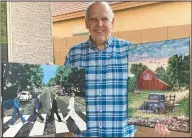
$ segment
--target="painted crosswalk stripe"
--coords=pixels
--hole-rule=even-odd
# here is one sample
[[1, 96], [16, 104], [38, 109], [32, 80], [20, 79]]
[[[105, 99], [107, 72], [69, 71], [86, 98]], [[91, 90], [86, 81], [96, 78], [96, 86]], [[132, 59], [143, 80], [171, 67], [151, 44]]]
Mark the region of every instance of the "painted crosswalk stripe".
[[67, 121], [67, 126], [69, 130], [69, 132], [80, 132], [80, 130], [76, 124], [70, 116], [69, 119]]
[[[29, 136], [38, 136], [43, 135], [45, 126], [45, 123], [41, 122], [39, 118], [37, 117], [36, 121], [35, 122], [31, 131], [30, 132]], [[46, 114], [41, 114], [44, 119], [46, 120]]]
[[77, 112], [77, 113], [84, 122], [86, 122], [86, 116], [83, 112], [79, 111], [81, 112]]
[[77, 121], [75, 121], [76, 124], [81, 131], [85, 131], [87, 128], [86, 123], [77, 115], [76, 117]]
[[[67, 126], [64, 122], [58, 122], [58, 120], [56, 114], [54, 113], [55, 122], [56, 132], [57, 133], [62, 133], [69, 132], [69, 130]], [[59, 113], [59, 114], [61, 118], [61, 120], [63, 120], [63, 116], [62, 113]]]
[[82, 112], [82, 113], [86, 115], [86, 112]]
[[3, 118], [3, 124], [4, 124], [13, 117], [11, 116], [7, 116]]
[[[13, 127], [8, 129], [4, 134], [3, 132], [3, 137], [14, 137], [16, 135], [23, 125], [22, 121], [19, 122], [13, 125]], [[25, 119], [26, 121], [28, 119], [30, 115], [23, 115], [23, 116]]]

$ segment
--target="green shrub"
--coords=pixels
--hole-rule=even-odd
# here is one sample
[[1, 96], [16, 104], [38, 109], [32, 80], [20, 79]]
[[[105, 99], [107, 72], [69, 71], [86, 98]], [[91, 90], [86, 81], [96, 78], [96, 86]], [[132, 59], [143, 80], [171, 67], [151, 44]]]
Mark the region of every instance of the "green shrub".
[[183, 114], [188, 117], [190, 113], [189, 112], [189, 102], [188, 98], [186, 98], [182, 99], [178, 104], [180, 105], [176, 108], [176, 112], [182, 114]]

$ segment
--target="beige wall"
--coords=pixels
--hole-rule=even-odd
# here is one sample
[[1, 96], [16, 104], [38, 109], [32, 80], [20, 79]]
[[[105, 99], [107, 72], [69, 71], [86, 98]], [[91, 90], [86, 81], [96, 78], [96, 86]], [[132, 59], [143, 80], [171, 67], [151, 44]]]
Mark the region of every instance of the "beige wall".
[[[153, 4], [131, 8], [125, 10], [115, 11], [115, 23], [114, 27], [112, 31], [115, 32], [123, 31], [138, 30], [152, 28], [168, 26], [182, 25], [187, 24], [191, 24], [191, 2], [161, 2], [159, 3]], [[66, 21], [54, 22], [53, 25], [53, 37], [68, 37], [72, 36], [72, 28], [75, 26], [84, 26], [84, 18], [76, 18], [78, 19], [64, 20]], [[75, 28], [77, 32], [84, 31], [85, 30], [79, 29]]]
[[52, 32], [52, 18], [50, 8], [50, 2], [9, 2], [7, 3], [8, 31], [8, 50], [9, 59], [7, 59], [11, 62], [19, 62], [32, 63], [36, 64], [45, 63], [48, 61], [52, 61], [53, 57], [53, 53]]
[[115, 25], [113, 29], [114, 32], [121, 31], [138, 30], [150, 28], [162, 27], [167, 26], [171, 26], [187, 24], [191, 24], [191, 3], [189, 2], [161, 2], [163, 3], [158, 3], [129, 9], [127, 10], [115, 12], [115, 21], [116, 19]]
[[84, 18], [77, 18], [75, 19], [67, 20], [64, 22], [60, 21], [62, 22], [59, 22], [53, 23], [53, 28], [52, 33], [53, 31], [53, 37], [68, 37], [72, 36], [72, 28], [75, 26], [84, 26]]

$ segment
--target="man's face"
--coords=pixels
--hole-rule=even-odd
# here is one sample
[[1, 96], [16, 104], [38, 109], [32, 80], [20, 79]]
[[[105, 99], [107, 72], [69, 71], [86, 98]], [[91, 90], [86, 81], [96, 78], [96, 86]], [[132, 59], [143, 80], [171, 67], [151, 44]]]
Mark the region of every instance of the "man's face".
[[105, 43], [108, 39], [111, 34], [111, 30], [113, 26], [114, 22], [114, 19], [111, 19], [110, 15], [108, 10], [103, 3], [95, 3], [89, 8], [88, 12], [88, 16], [85, 22], [86, 22], [86, 28], [89, 29], [90, 34], [93, 41], [98, 45], [100, 45], [105, 44]]

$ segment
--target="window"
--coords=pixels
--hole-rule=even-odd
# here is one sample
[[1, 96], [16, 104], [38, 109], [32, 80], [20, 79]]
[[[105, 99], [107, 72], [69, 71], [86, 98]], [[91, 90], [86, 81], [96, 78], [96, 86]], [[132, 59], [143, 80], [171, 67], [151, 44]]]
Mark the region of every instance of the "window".
[[85, 35], [89, 35], [89, 33], [87, 32], [83, 33], [77, 33], [72, 35], [75, 36], [80, 36]]
[[7, 9], [6, 5], [7, 6], [6, 2], [0, 2], [1, 4], [1, 60], [4, 61], [8, 61], [8, 47], [7, 32]]
[[146, 72], [144, 73], [143, 74], [143, 80], [151, 80], [152, 78], [151, 74]]
[[73, 26], [72, 29], [72, 36], [78, 36], [85, 35], [89, 35], [89, 33], [85, 26], [83, 25], [76, 25], [78, 26]]

